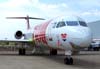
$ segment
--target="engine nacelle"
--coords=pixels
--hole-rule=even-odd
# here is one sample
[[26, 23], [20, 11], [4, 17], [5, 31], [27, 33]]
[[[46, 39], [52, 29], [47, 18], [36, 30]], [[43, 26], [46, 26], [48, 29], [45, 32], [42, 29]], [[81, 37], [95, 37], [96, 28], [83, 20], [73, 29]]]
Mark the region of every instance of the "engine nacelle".
[[21, 32], [20, 30], [16, 32], [15, 35], [16, 40], [17, 39], [21, 39], [24, 35], [22, 32], [22, 30]]

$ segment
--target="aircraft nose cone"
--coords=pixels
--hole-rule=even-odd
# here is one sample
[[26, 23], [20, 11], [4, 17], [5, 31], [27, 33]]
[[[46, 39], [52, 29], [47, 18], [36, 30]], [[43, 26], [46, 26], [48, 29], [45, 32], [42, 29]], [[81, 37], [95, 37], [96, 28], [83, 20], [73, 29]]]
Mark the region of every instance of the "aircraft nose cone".
[[87, 28], [87, 29], [79, 31], [79, 37], [80, 41], [79, 42], [79, 46], [81, 46], [85, 47], [86, 45], [86, 47], [89, 46], [92, 40], [92, 37], [90, 29]]
[[77, 28], [76, 30], [75, 28], [73, 32], [76, 34], [72, 36], [74, 37], [71, 38], [71, 40], [76, 46], [84, 47], [88, 47], [90, 44], [92, 40], [91, 30], [88, 28]]

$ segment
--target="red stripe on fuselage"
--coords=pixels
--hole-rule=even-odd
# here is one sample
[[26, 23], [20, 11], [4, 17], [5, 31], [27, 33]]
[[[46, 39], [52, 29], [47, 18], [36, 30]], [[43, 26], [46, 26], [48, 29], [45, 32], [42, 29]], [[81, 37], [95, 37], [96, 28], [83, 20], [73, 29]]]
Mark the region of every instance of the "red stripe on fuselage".
[[39, 42], [41, 42], [45, 44], [47, 44], [46, 38], [45, 34], [46, 36], [46, 30], [48, 25], [52, 20], [49, 21], [44, 23], [36, 26], [34, 30], [34, 38], [32, 38]]

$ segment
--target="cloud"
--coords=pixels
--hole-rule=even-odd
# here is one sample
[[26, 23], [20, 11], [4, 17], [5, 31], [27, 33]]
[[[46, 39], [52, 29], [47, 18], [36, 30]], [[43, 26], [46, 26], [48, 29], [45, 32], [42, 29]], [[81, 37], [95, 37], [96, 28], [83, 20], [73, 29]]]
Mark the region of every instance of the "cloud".
[[[98, 0], [92, 0], [94, 1], [88, 0], [76, 0], [74, 4], [73, 1], [69, 2], [71, 1], [67, 2], [63, 1], [59, 3], [55, 4], [57, 3], [50, 3], [48, 4], [39, 0], [8, 0], [8, 1], [1, 3], [0, 6], [1, 9], [0, 10], [1, 13], [4, 13], [0, 15], [4, 16], [2, 15], [7, 16], [24, 16], [28, 14], [32, 16], [39, 17], [51, 18], [54, 17], [61, 15], [70, 15], [70, 14], [82, 16], [88, 16], [92, 15], [94, 16], [98, 16], [98, 14], [100, 14], [98, 7], [97, 10], [95, 10], [96, 8], [94, 7], [99, 6], [100, 6], [100, 1]], [[75, 9], [76, 8], [78, 9]]]
[[60, 15], [64, 15], [67, 14], [68, 10], [69, 11], [71, 12], [69, 6], [65, 3], [51, 4], [42, 3], [38, 1], [39, 2], [35, 5], [34, 6], [34, 7], [39, 9], [40, 13], [41, 11], [43, 15], [49, 17], [55, 17]]
[[8, 8], [6, 7], [11, 8], [18, 8], [25, 5], [30, 5], [30, 2], [27, 0], [9, 0], [7, 1], [2, 3], [1, 2], [0, 7]]
[[12, 16], [25, 15], [29, 14], [30, 15], [39, 16], [43, 17], [42, 16], [48, 17], [49, 15], [49, 17], [56, 16], [61, 13], [61, 14], [64, 12], [60, 12], [64, 10], [60, 10], [60, 8], [64, 9], [64, 8], [68, 9], [68, 7], [65, 3], [55, 4], [49, 4], [43, 3], [38, 0], [8, 0], [8, 1], [1, 3], [0, 6], [1, 10], [0, 8], [1, 13], [5, 13], [3, 14], [7, 16], [9, 15]]
[[[100, 1], [98, 0], [92, 0], [94, 1], [88, 0], [80, 0], [79, 3], [79, 4], [84, 5], [86, 5], [87, 7], [90, 6], [100, 6]], [[89, 6], [87, 6], [87, 5], [88, 5]]]
[[83, 13], [79, 15], [86, 16], [100, 16], [100, 10], [96, 9], [94, 10], [93, 10], [82, 12]]

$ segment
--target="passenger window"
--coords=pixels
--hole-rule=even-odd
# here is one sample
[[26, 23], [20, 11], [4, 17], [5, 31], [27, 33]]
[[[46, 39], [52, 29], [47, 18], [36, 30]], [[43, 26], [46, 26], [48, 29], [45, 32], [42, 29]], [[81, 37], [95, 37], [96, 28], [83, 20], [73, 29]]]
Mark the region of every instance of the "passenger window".
[[79, 21], [80, 25], [86, 27], [87, 27], [87, 24], [83, 21]]
[[66, 22], [68, 26], [77, 26], [78, 24], [78, 22], [76, 21], [68, 21]]
[[59, 21], [56, 27], [57, 28], [61, 27], [66, 26], [65, 22], [63, 21], [60, 22]]

